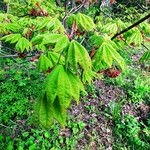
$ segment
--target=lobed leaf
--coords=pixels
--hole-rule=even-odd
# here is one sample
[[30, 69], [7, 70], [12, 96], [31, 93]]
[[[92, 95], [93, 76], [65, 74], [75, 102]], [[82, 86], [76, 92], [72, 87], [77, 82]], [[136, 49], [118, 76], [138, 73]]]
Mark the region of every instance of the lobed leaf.
[[28, 51], [32, 49], [32, 45], [31, 42], [29, 42], [26, 38], [22, 37], [23, 38], [20, 38], [16, 45], [16, 49], [21, 52], [24, 52], [26, 49]]

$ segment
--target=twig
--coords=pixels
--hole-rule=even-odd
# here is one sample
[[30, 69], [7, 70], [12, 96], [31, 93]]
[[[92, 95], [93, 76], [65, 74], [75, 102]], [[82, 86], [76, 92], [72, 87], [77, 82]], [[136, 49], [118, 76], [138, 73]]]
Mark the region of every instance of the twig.
[[145, 45], [142, 43], [142, 46], [148, 50], [150, 49]]
[[85, 5], [86, 1], [87, 0], [85, 0], [82, 2], [83, 3], [78, 6], [73, 8], [67, 13], [66, 13], [65, 17], [64, 17], [62, 22], [64, 23], [62, 24], [65, 24], [65, 20], [70, 16], [70, 14], [77, 12], [79, 10]]
[[135, 27], [146, 20], [150, 17], [150, 14], [148, 14], [148, 15], [138, 21], [127, 28], [116, 34], [111, 38], [111, 40], [115, 39], [117, 36], [122, 34], [126, 32]]
[[6, 128], [11, 128], [13, 127], [9, 127], [2, 124], [0, 124], [0, 126], [2, 126]]
[[84, 37], [80, 43], [81, 44], [84, 42], [85, 38]]
[[8, 47], [2, 45], [1, 47], [5, 48], [14, 52], [17, 52], [15, 50]]
[[0, 56], [0, 58], [5, 58], [14, 57], [18, 57], [18, 55], [6, 55], [4, 56]]
[[7, 6], [7, 15], [9, 12], [10, 0], [9, 0]]

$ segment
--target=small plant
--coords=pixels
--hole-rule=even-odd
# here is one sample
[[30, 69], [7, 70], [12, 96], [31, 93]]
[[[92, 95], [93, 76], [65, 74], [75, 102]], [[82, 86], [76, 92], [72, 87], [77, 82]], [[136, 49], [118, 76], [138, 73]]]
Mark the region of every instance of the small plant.
[[136, 119], [136, 118], [130, 115], [125, 115], [124, 117], [116, 122], [114, 132], [118, 137], [122, 139], [126, 139], [126, 140], [131, 146], [131, 148], [135, 147], [139, 148], [143, 148], [148, 149], [148, 144], [144, 142], [141, 140], [139, 135], [140, 131], [140, 125]]
[[122, 106], [123, 101], [117, 101], [119, 102], [114, 101], [109, 103], [109, 107], [107, 111], [109, 113], [109, 117], [114, 121], [116, 121], [120, 119], [121, 118], [121, 114]]

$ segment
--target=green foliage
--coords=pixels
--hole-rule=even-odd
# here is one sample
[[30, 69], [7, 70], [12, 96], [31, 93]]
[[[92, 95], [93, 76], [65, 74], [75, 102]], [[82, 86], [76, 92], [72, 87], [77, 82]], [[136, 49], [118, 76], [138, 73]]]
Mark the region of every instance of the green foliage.
[[44, 127], [49, 128], [52, 123], [54, 118], [63, 126], [65, 126], [66, 118], [66, 110], [70, 105], [71, 99], [73, 98], [78, 104], [79, 99], [80, 91], [84, 91], [84, 88], [82, 83], [78, 77], [73, 74], [69, 71], [65, 69], [62, 65], [59, 65], [47, 76], [46, 81], [46, 85], [42, 95], [41, 96], [38, 103], [37, 102], [36, 115], [38, 122], [44, 126]]
[[[18, 118], [22, 118], [22, 120], [25, 116], [30, 115], [30, 111], [28, 110], [32, 109], [33, 111], [33, 106], [30, 105], [35, 102], [34, 99], [39, 95], [38, 92], [42, 87], [42, 85], [37, 83], [42, 82], [39, 77], [38, 73], [34, 70], [29, 72], [25, 69], [33, 66], [29, 63], [28, 63], [20, 65], [20, 68], [18, 68], [18, 64], [23, 62], [24, 61], [16, 60], [18, 62], [10, 61], [9, 59], [6, 61], [4, 61], [4, 67], [5, 63], [6, 63], [8, 67], [6, 71], [1, 68], [0, 74], [1, 82], [4, 83], [0, 85], [1, 100], [0, 103], [1, 110], [0, 117], [0, 122], [7, 123], [15, 118], [18, 119]], [[32, 98], [29, 103], [28, 97], [32, 97]], [[31, 82], [32, 79], [32, 84]]]
[[128, 68], [127, 67], [126, 72], [122, 73], [118, 78], [114, 79], [106, 79], [105, 83], [106, 82], [108, 84], [112, 84], [116, 85], [120, 87], [126, 92], [127, 96], [127, 98], [126, 98], [129, 102], [138, 103], [143, 101], [148, 102], [149, 102], [149, 90], [150, 92], [149, 83], [149, 76], [145, 71], [141, 72], [142, 71], [134, 68]]
[[10, 42], [11, 44], [14, 43], [18, 42], [21, 37], [21, 35], [19, 34], [9, 34], [11, 35], [7, 35], [1, 38], [1, 40], [5, 40], [5, 42]]
[[113, 121], [116, 121], [120, 119], [121, 117], [121, 111], [122, 107], [123, 103], [122, 105], [123, 101], [120, 101], [116, 102], [114, 101], [109, 103], [109, 107], [108, 110], [107, 110], [110, 115], [109, 114], [110, 119], [111, 117]]
[[[61, 130], [59, 125], [55, 123], [49, 130], [36, 129], [32, 127], [29, 127], [25, 128], [20, 124], [11, 124], [11, 127], [14, 128], [16, 127], [17, 129], [12, 131], [11, 129], [7, 129], [7, 133], [5, 134], [8, 136], [4, 136], [0, 134], [0, 139], [1, 149], [8, 148], [15, 149], [17, 146], [17, 149], [34, 149], [38, 150], [45, 149], [64, 149], [62, 150], [69, 149], [75, 149], [77, 143], [79, 139], [80, 139], [84, 136], [83, 135], [81, 132], [85, 126], [85, 123], [80, 121], [81, 122], [76, 122], [73, 120], [67, 122], [68, 129], [66, 129], [66, 135], [64, 135], [65, 131]], [[18, 133], [15, 133], [19, 131], [19, 135]], [[13, 139], [12, 136], [15, 136]], [[71, 134], [71, 130], [73, 131]], [[68, 134], [67, 132], [68, 130]]]
[[142, 149], [140, 148], [148, 149], [149, 145], [149, 144], [144, 142], [141, 140], [139, 135], [140, 131], [140, 125], [136, 119], [136, 118], [130, 115], [125, 115], [124, 118], [117, 122], [116, 122], [115, 126], [115, 130], [114, 131], [117, 136], [122, 139], [123, 138], [125, 138], [127, 141], [131, 146], [131, 148], [136, 147]]
[[138, 28], [134, 28], [126, 33], [128, 34], [124, 36], [127, 36], [127, 43], [130, 44], [137, 45], [141, 45], [141, 44], [143, 40], [142, 34], [141, 33]]
[[125, 65], [126, 67], [124, 60], [116, 50], [118, 48], [116, 44], [107, 37], [105, 38], [101, 41], [100, 46], [95, 55], [94, 56], [93, 61], [93, 65], [97, 71], [103, 69], [107, 68], [112, 66], [113, 62], [113, 61], [117, 62], [119, 66], [120, 66], [122, 70], [125, 70]]
[[140, 59], [139, 61], [141, 62], [145, 62], [150, 61], [150, 51], [146, 51]]
[[68, 23], [70, 27], [73, 23], [75, 21], [77, 25], [78, 29], [82, 30], [91, 31], [95, 28], [96, 28], [96, 27], [92, 19], [93, 18], [91, 18], [88, 16], [84, 14], [80, 13], [76, 14], [77, 15], [73, 14], [68, 18]]
[[82, 77], [83, 82], [89, 81], [88, 82], [92, 80], [92, 78], [94, 75], [94, 73], [92, 71], [92, 65], [91, 60], [89, 56], [89, 55], [84, 47], [79, 43], [75, 41], [72, 41], [70, 44], [70, 45], [67, 52], [67, 61], [66, 59], [67, 66], [71, 66], [71, 67], [73, 71], [73, 72], [77, 73], [79, 68], [79, 64], [80, 66], [83, 70], [83, 79]]
[[25, 48], [27, 51], [32, 50], [32, 44], [25, 38], [23, 37], [19, 39], [16, 45], [16, 49], [21, 52], [24, 52]]
[[80, 27], [87, 31], [90, 31], [94, 29], [95, 27], [95, 25], [92, 19], [93, 18], [91, 18], [88, 16], [84, 14], [80, 13], [79, 12], [76, 16], [77, 27], [78, 25], [79, 27], [82, 26]]
[[41, 55], [39, 59], [38, 68], [39, 71], [43, 71], [43, 72], [48, 70], [48, 69], [53, 67], [53, 65], [51, 61], [44, 55]]

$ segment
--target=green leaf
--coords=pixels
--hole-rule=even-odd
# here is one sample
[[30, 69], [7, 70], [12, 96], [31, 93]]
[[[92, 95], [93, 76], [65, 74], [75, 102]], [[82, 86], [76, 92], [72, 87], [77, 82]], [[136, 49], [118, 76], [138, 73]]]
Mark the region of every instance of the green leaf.
[[47, 29], [52, 31], [55, 32], [64, 33], [65, 30], [64, 27], [60, 21], [56, 18], [52, 18], [48, 23], [47, 25]]
[[110, 23], [105, 24], [107, 25], [102, 26], [102, 31], [108, 33], [112, 34], [113, 32], [113, 34], [117, 33], [118, 29], [118, 27], [116, 23], [114, 23], [110, 22]]
[[48, 98], [47, 97], [46, 92], [43, 92], [39, 98], [38, 102], [35, 109], [36, 109], [35, 112], [36, 110], [35, 115], [35, 117], [37, 120], [39, 124], [40, 124], [45, 128], [50, 128], [50, 127], [53, 123], [53, 118], [54, 120], [53, 113], [52, 114], [53, 110], [50, 106], [52, 105]]
[[60, 100], [56, 97], [55, 101], [54, 101], [53, 105], [52, 109], [53, 107], [53, 114], [55, 119], [64, 127], [65, 127], [66, 123], [66, 108], [60, 104]]
[[141, 45], [141, 44], [143, 40], [142, 34], [141, 33], [138, 28], [134, 28], [128, 33], [130, 33], [127, 37], [127, 42], [128, 44]]
[[67, 21], [68, 26], [71, 27], [76, 18], [76, 15], [75, 14], [71, 14], [68, 18]]
[[21, 52], [24, 52], [26, 48], [27, 52], [28, 51], [32, 49], [32, 45], [31, 42], [29, 42], [26, 38], [22, 37], [23, 38], [20, 38], [16, 45], [16, 49]]
[[[46, 86], [46, 90], [48, 94], [49, 99], [50, 99], [53, 103], [57, 95], [60, 101], [61, 100], [62, 100], [60, 104], [65, 105], [66, 105], [66, 109], [69, 106], [71, 97], [73, 97], [77, 102], [79, 99], [79, 94], [81, 90], [84, 91], [84, 89], [83, 85], [77, 76], [73, 75], [70, 71], [65, 71], [64, 67], [60, 65], [59, 65], [49, 74], [46, 81], [47, 85]], [[76, 88], [75, 86], [76, 84]]]
[[5, 40], [5, 42], [15, 43], [18, 42], [21, 37], [21, 34], [9, 34], [11, 35], [7, 35], [1, 38], [1, 40]]
[[78, 26], [80, 26], [87, 31], [92, 31], [96, 26], [93, 21], [92, 18], [91, 18], [88, 16], [84, 14], [78, 13], [76, 16], [77, 27]]
[[58, 62], [59, 60], [59, 64], [64, 64], [64, 57], [61, 55], [55, 52], [48, 52], [47, 56], [53, 64], [55, 66]]
[[142, 32], [144, 32], [146, 34], [150, 33], [150, 24], [147, 22], [141, 22], [143, 23], [139, 24], [139, 26], [142, 30]]
[[103, 52], [103, 56], [102, 56], [104, 60], [104, 61], [110, 68], [112, 65], [113, 61], [110, 51], [108, 50], [107, 49], [108, 46], [106, 42], [106, 45], [105, 42], [100, 46], [100, 48]]
[[91, 65], [91, 60], [88, 53], [84, 47], [79, 43], [73, 40], [70, 44], [67, 55], [67, 61], [68, 65], [72, 65], [71, 66], [76, 73], [77, 71], [79, 66], [77, 65], [80, 65], [81, 66], [83, 70], [89, 72], [87, 71], [91, 70], [92, 64]]
[[117, 45], [112, 41], [108, 38], [105, 38], [105, 39], [94, 56], [93, 61], [93, 65], [98, 72], [97, 68], [98, 69], [100, 68], [104, 68], [104, 69], [112, 66], [113, 62], [113, 60], [116, 61], [123, 71], [124, 69], [125, 71], [126, 66], [124, 60], [118, 52], [116, 51]]
[[15, 32], [19, 32], [22, 28], [22, 26], [21, 26], [17, 23], [13, 22], [13, 23], [8, 24], [6, 28], [11, 31]]
[[142, 62], [150, 61], [150, 50], [148, 51], [146, 51], [140, 59], [139, 61]]
[[39, 59], [38, 66], [38, 70], [39, 72], [42, 71], [44, 72], [48, 70], [48, 69], [53, 67], [54, 66], [52, 62], [53, 61], [49, 61], [51, 60], [49, 59], [44, 55], [42, 54]]
[[43, 44], [45, 44], [56, 43], [60, 41], [61, 40], [62, 43], [62, 40], [60, 39], [64, 38], [63, 39], [68, 37], [62, 34], [46, 34], [44, 35]]
[[36, 111], [37, 111], [36, 115], [40, 123], [41, 124], [45, 127], [50, 127], [50, 126], [53, 121], [53, 119], [55, 119], [63, 126], [65, 126], [66, 122], [66, 110], [70, 105], [72, 98], [78, 102], [79, 100], [80, 92], [82, 91], [86, 92], [84, 91], [84, 87], [82, 83], [78, 77], [70, 72], [71, 71], [65, 70], [65, 68], [61, 65], [59, 65], [47, 76], [45, 84], [46, 84], [45, 89], [43, 93], [38, 102]]
[[59, 52], [66, 48], [69, 44], [69, 40], [67, 36], [65, 36], [61, 38], [60, 39], [56, 44], [54, 50], [55, 52]]
[[42, 35], [38, 35], [34, 37], [33, 37], [31, 41], [33, 44], [34, 45], [41, 44], [44, 38], [44, 36]]

